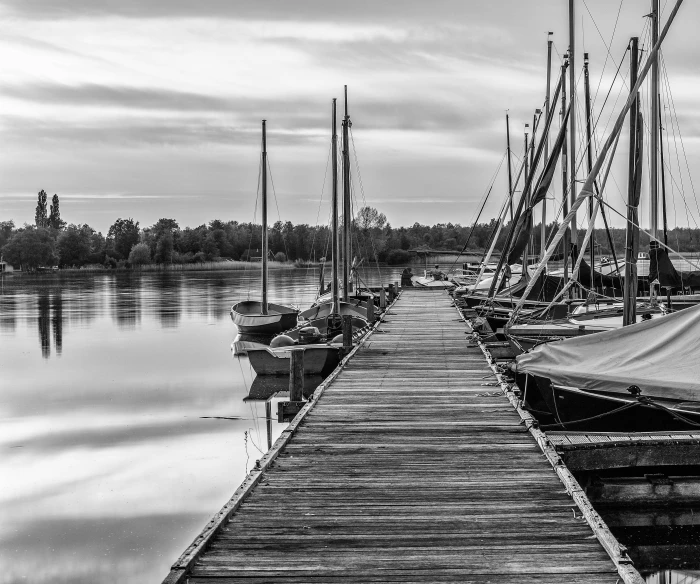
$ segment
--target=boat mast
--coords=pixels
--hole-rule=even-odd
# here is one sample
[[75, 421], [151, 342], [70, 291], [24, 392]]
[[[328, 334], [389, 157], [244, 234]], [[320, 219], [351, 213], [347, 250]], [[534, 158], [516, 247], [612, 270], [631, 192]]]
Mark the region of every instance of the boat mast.
[[[569, 159], [570, 165], [569, 184], [569, 194], [572, 207], [577, 196], [576, 181], [576, 156], [577, 152], [576, 133], [576, 85], [575, 50], [575, 19], [574, 0], [569, 0], [569, 73], [570, 101], [571, 115], [569, 116], [570, 142], [570, 148]], [[577, 245], [577, 231], [576, 218], [574, 214], [574, 218], [571, 224], [571, 241], [573, 245]], [[566, 252], [568, 255], [569, 251], [567, 248]]]
[[[562, 163], [561, 167], [562, 173], [562, 207], [564, 216], [568, 216], [569, 208], [567, 194], [568, 183], [567, 168], [568, 154], [567, 139], [565, 135], [562, 146], [561, 157]], [[561, 80], [562, 100], [561, 115], [562, 125], [565, 125], [565, 117], [567, 109], [566, 98], [566, 69], [568, 65], [568, 60], [566, 54], [561, 69]], [[569, 250], [571, 238], [569, 229], [564, 233], [563, 244], [563, 277], [564, 281], [568, 281], [569, 263]], [[567, 298], [570, 293], [567, 292]]]
[[[530, 170], [531, 160], [528, 160], [528, 151], [529, 147], [528, 138], [528, 132], [529, 124], [525, 124], [524, 141], [525, 150], [524, 151], [524, 159], [525, 163], [524, 170], [524, 178], [525, 192], [522, 194], [525, 201], [525, 208], [528, 208], [530, 203], [530, 192], [528, 180]], [[528, 275], [527, 268], [529, 252], [529, 241], [525, 248], [523, 253], [522, 272], [522, 276], [526, 281]]]
[[339, 284], [338, 231], [338, 163], [337, 140], [336, 98], [333, 98], [332, 103], [332, 280], [331, 284], [332, 288], [332, 309], [331, 314], [339, 314]]
[[[587, 150], [587, 170], [590, 174], [592, 167], [592, 151], [593, 149], [591, 123], [591, 104], [590, 95], [589, 64], [588, 53], [584, 53], [584, 80], [586, 124]], [[595, 231], [592, 230], [590, 240], [590, 251], [591, 287], [595, 292], [594, 272], [595, 250]], [[589, 218], [593, 219], [594, 209], [594, 201], [592, 197], [588, 200], [588, 206]]]
[[507, 143], [507, 153], [508, 175], [509, 206], [510, 211], [510, 215], [511, 223], [513, 220], [513, 186], [512, 177], [511, 154], [510, 141], [509, 120], [509, 116], [506, 112], [506, 121]]
[[[651, 69], [651, 119], [650, 126], [652, 129], [651, 133], [650, 152], [650, 224], [652, 238], [658, 240], [658, 146], [659, 138], [656, 129], [660, 125], [659, 118], [659, 104], [657, 98], [659, 91], [658, 87], [659, 67], [658, 53], [652, 64]], [[652, 32], [652, 47], [658, 40], [659, 4], [658, 0], [652, 0], [651, 24]]]
[[349, 141], [349, 135], [350, 119], [348, 113], [347, 84], [344, 87], [344, 98], [345, 114], [342, 123], [343, 145], [343, 234], [343, 300], [347, 302], [350, 289], [352, 286], [350, 279], [351, 249], [350, 235], [351, 213], [350, 170]]
[[[548, 32], [547, 65], [546, 99], [545, 104], [545, 118], [549, 120], [550, 104], [551, 74], [551, 65], [552, 47], [553, 41], [551, 40], [552, 32]], [[541, 238], [540, 257], [544, 254], [546, 247], [546, 210], [547, 202], [545, 197], [542, 202]], [[546, 162], [549, 158], [549, 154], [548, 141], [545, 142], [544, 159]]]
[[268, 241], [267, 208], [267, 161], [266, 138], [266, 120], [262, 120], [262, 288], [261, 315], [268, 315]]
[[[623, 327], [636, 322], [637, 263], [637, 255], [639, 234], [635, 219], [637, 208], [635, 204], [636, 174], [642, 170], [636, 167], [637, 135], [637, 127], [639, 107], [638, 93], [629, 110], [630, 145], [629, 154], [628, 204], [626, 234], [625, 263], [624, 293]], [[638, 80], [638, 37], [632, 37], [631, 41], [630, 62], [630, 83], [633, 88]]]
[[[663, 134], [663, 127], [661, 123], [661, 117], [659, 114], [659, 148], [661, 168], [660, 170], [662, 202], [663, 222], [663, 226], [664, 244], [667, 245], [668, 231], [666, 199], [665, 177], [664, 166]], [[661, 98], [658, 94], [659, 112], [661, 111]]]
[[576, 199], [571, 212], [565, 214], [557, 231], [547, 249], [545, 255], [539, 262], [531, 279], [511, 315], [511, 321], [516, 319], [521, 308], [546, 264], [547, 260], [552, 256], [559, 243], [564, 237], [575, 211], [580, 207], [586, 197], [594, 196], [594, 188], [593, 184], [597, 177], [611, 148], [616, 141], [624, 123], [624, 119], [636, 100], [637, 93], [651, 66], [651, 59], [655, 58], [674, 20], [676, 15], [684, 0], [677, 0], [660, 34], [659, 39], [649, 53], [649, 57], [645, 63], [638, 77], [637, 81], [633, 84], [625, 104], [620, 112], [610, 133], [600, 149], [592, 170], [588, 175]]

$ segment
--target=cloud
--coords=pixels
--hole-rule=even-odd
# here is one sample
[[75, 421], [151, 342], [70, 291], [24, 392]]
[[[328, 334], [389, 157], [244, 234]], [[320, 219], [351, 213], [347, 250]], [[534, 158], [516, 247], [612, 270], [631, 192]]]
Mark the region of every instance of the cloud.
[[1, 89], [4, 96], [16, 99], [55, 106], [95, 106], [108, 108], [197, 112], [230, 112], [234, 106], [238, 105], [227, 99], [208, 95], [156, 88], [118, 86], [114, 85], [84, 84], [74, 86], [43, 82], [7, 85]]

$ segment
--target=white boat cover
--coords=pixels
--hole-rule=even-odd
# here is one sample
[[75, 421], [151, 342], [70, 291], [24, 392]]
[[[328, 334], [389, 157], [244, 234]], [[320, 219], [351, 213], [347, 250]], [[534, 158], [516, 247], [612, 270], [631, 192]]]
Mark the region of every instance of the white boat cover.
[[540, 345], [530, 351], [517, 357], [517, 371], [549, 378], [553, 384], [590, 391], [628, 394], [627, 387], [637, 385], [645, 396], [684, 401], [700, 401], [700, 305], [668, 315], [618, 329]]

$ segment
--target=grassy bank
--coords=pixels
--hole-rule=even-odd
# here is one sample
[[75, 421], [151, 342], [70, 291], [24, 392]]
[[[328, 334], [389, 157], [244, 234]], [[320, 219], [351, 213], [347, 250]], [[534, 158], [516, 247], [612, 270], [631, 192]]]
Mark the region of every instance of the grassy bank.
[[[92, 272], [108, 272], [112, 271], [127, 272], [172, 272], [199, 271], [259, 271], [261, 264], [257, 262], [233, 261], [226, 261], [222, 262], [206, 262], [182, 264], [147, 264], [138, 266], [109, 268], [99, 265], [84, 266], [80, 268], [64, 268], [59, 271], [63, 272], [73, 272], [77, 273]], [[296, 265], [292, 262], [284, 262], [270, 261], [268, 265], [270, 269], [293, 269], [297, 267], [306, 267]]]

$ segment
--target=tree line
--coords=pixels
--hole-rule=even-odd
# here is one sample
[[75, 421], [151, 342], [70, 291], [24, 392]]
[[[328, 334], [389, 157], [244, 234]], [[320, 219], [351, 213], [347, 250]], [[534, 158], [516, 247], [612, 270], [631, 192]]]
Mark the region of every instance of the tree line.
[[[175, 219], [163, 218], [151, 226], [143, 227], [132, 218], [117, 218], [105, 235], [86, 224], [68, 224], [61, 218], [59, 197], [55, 194], [49, 207], [47, 194], [43, 190], [38, 194], [34, 225], [15, 226], [12, 220], [0, 221], [0, 252], [4, 260], [15, 266], [30, 270], [43, 266], [78, 267], [97, 264], [107, 267], [128, 267], [154, 263], [165, 264], [209, 262], [229, 259], [247, 261], [259, 258], [262, 246], [260, 225], [248, 222], [214, 220], [196, 227], [181, 227]], [[478, 253], [488, 246], [496, 227], [496, 220], [471, 226], [443, 222], [430, 226], [417, 223], [407, 227], [392, 227], [384, 214], [371, 207], [362, 207], [352, 221], [353, 255], [358, 258], [398, 265], [410, 263], [415, 257], [416, 250], [461, 251], [464, 247], [470, 253]], [[328, 227], [278, 221], [269, 228], [269, 247], [272, 257], [278, 261], [319, 261], [322, 257], [330, 258], [331, 233]], [[681, 252], [700, 251], [700, 229], [676, 228], [668, 233], [669, 245]], [[595, 229], [596, 253], [610, 255], [611, 249], [605, 229]], [[620, 256], [624, 253], [625, 230], [613, 227], [610, 233], [616, 253]], [[502, 251], [508, 229], [507, 225], [500, 232], [495, 251]], [[641, 233], [640, 250], [648, 246], [648, 238]], [[535, 249], [539, 249], [539, 225], [535, 227]], [[548, 226], [548, 232], [559, 227], [555, 222]]]

